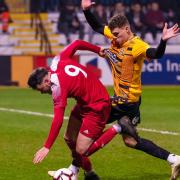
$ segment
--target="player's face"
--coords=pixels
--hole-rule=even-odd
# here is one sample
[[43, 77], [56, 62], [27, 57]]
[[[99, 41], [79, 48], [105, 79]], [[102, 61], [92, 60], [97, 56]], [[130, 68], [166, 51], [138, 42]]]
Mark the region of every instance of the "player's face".
[[40, 85], [39, 83], [37, 86], [37, 90], [41, 92], [42, 94], [46, 93], [51, 94], [52, 93], [51, 90], [51, 82], [49, 76], [50, 75], [46, 75], [43, 79]]
[[119, 47], [126, 42], [129, 38], [129, 27], [127, 26], [123, 26], [125, 27], [119, 28], [118, 27], [113, 29], [112, 32], [113, 36], [114, 34], [114, 38], [113, 40], [115, 43], [117, 47]]

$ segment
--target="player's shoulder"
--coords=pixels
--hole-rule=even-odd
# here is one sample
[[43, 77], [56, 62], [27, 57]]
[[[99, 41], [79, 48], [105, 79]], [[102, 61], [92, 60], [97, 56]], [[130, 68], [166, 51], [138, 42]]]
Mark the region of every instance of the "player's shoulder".
[[147, 43], [138, 36], [135, 35], [131, 42], [132, 45], [135, 46], [142, 45], [140, 46], [144, 45], [148, 45], [148, 43]]
[[60, 56], [58, 55], [54, 57], [51, 62], [50, 67], [51, 72], [52, 71], [56, 71], [58, 66], [58, 64], [60, 60]]
[[135, 57], [139, 57], [140, 55], [144, 55], [142, 56], [146, 57], [146, 53], [147, 49], [151, 46], [149, 44], [144, 41], [138, 36], [133, 36], [135, 37], [131, 40], [130, 44], [132, 45], [130, 45], [132, 48], [132, 55]]
[[150, 45], [143, 40], [138, 36], [135, 36], [130, 43], [131, 48], [132, 46], [133, 51], [139, 50], [138, 51], [141, 49], [143, 51], [144, 49], [144, 51], [150, 47]]

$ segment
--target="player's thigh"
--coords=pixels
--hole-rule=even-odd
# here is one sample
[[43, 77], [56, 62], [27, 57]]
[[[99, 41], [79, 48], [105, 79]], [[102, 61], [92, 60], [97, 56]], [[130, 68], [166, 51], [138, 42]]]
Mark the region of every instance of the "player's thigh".
[[121, 109], [120, 109], [118, 105], [113, 105], [112, 104], [111, 109], [108, 121], [107, 120], [107, 124], [111, 123], [122, 118], [125, 114], [125, 112]]
[[140, 124], [140, 111], [139, 109], [140, 103], [138, 102], [134, 103], [120, 104], [112, 105], [110, 115], [107, 123], [111, 123], [117, 120], [119, 120], [124, 116], [128, 116], [130, 119], [133, 125], [136, 126], [139, 122]]
[[82, 122], [82, 118], [80, 114], [81, 114], [80, 111], [80, 106], [78, 105], [76, 105], [73, 109], [70, 115], [70, 116], [67, 127], [64, 137], [66, 139], [70, 139], [75, 142], [76, 142], [77, 138]]
[[77, 140], [76, 147], [78, 148], [76, 148], [79, 153], [82, 153], [86, 151], [92, 143], [94, 141], [100, 137], [105, 127], [106, 123], [106, 121], [101, 114], [97, 113], [90, 113], [83, 116], [83, 118], [81, 128], [80, 128]]

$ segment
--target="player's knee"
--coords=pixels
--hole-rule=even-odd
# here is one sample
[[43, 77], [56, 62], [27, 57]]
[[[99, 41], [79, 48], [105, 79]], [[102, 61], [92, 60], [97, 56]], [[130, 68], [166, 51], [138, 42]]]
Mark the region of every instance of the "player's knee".
[[82, 155], [84, 155], [86, 152], [87, 150], [88, 149], [82, 146], [76, 145], [76, 152]]
[[134, 138], [130, 137], [123, 137], [124, 144], [129, 147], [134, 148], [136, 146], [137, 142]]

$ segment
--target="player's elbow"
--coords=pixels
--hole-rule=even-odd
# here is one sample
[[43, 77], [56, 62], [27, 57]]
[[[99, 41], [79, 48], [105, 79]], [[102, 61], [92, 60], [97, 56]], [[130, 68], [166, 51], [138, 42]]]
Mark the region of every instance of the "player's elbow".
[[164, 53], [162, 50], [162, 52], [158, 52], [156, 48], [149, 48], [146, 52], [146, 54], [147, 58], [152, 59], [159, 59], [163, 57]]
[[162, 58], [164, 54], [159, 54], [155, 57], [158, 59]]
[[76, 45], [80, 44], [82, 41], [78, 39], [76, 41], [75, 39], [72, 43]]

